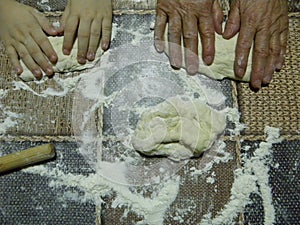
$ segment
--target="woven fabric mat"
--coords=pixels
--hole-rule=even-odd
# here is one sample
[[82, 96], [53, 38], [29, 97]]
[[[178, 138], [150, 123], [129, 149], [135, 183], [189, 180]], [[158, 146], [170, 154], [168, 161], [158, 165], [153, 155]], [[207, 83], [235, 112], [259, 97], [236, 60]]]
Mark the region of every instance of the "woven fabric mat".
[[282, 135], [299, 135], [300, 127], [300, 44], [300, 13], [291, 14], [289, 21], [289, 38], [285, 64], [281, 72], [274, 75], [274, 78], [269, 86], [262, 89], [257, 93], [250, 90], [248, 84], [241, 83], [237, 85], [238, 95], [238, 101], [240, 109], [242, 122], [246, 124], [247, 128], [245, 131], [245, 135], [252, 135], [253, 138], [263, 135], [265, 126], [280, 127]]

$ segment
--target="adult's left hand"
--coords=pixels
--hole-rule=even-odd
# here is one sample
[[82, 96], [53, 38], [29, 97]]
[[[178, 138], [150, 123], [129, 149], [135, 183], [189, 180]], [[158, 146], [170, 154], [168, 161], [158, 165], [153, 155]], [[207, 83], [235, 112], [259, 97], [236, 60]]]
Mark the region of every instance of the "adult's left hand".
[[223, 36], [224, 38], [229, 39], [236, 35], [239, 31], [236, 52], [234, 70], [237, 77], [243, 77], [245, 73], [248, 61], [249, 54], [252, 44], [253, 46], [252, 68], [250, 82], [253, 89], [260, 89], [263, 84], [268, 84], [273, 77], [274, 71], [278, 71], [282, 68], [286, 51], [288, 35], [288, 9], [286, 0], [233, 0], [231, 7], [230, 13]]
[[[217, 0], [157, 0], [157, 10], [155, 32], [155, 43], [156, 49], [160, 52], [164, 52], [164, 41], [166, 41], [169, 45], [169, 56], [171, 65], [176, 68], [180, 68], [182, 62], [181, 41], [183, 36], [183, 42], [185, 49], [185, 54], [186, 66], [188, 73], [193, 74], [197, 72], [199, 63], [198, 52], [199, 33], [202, 45], [202, 60], [208, 65], [213, 63], [215, 52], [215, 32], [222, 34], [222, 28], [223, 12]], [[168, 23], [168, 40], [164, 40], [164, 36], [167, 23]]]

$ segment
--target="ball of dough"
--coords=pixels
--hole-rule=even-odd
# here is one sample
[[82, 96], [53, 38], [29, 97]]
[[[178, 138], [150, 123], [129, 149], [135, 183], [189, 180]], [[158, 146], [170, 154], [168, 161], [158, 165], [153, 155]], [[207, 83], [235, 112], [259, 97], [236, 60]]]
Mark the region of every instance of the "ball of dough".
[[[85, 69], [94, 67], [96, 63], [100, 60], [100, 57], [103, 51], [99, 48], [96, 54], [95, 59], [94, 61], [88, 61], [83, 65], [78, 63], [77, 60], [77, 47], [78, 49], [77, 41], [74, 42], [73, 48], [70, 55], [64, 55], [62, 52], [63, 41], [63, 37], [48, 37], [49, 40], [51, 44], [56, 52], [58, 57], [58, 61], [57, 62], [53, 67], [54, 72], [68, 72], [79, 71]], [[21, 60], [21, 66], [22, 66], [24, 70], [20, 77], [23, 81], [31, 81], [36, 80], [36, 79], [29, 69], [25, 66], [25, 65]]]
[[201, 155], [206, 150], [210, 148], [216, 139], [224, 130], [226, 126], [226, 116], [224, 112], [215, 110], [210, 107], [204, 102], [198, 99], [190, 99], [189, 97], [181, 96], [177, 96], [168, 99], [147, 111], [143, 113], [134, 133], [132, 137], [132, 146], [138, 151], [146, 155], [156, 155], [167, 156], [172, 159], [179, 160]]

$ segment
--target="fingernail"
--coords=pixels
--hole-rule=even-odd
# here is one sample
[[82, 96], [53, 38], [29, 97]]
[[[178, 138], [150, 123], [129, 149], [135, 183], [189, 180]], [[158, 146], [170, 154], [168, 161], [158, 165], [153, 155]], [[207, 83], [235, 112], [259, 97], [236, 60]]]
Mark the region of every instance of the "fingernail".
[[237, 74], [235, 74], [239, 77], [243, 77], [244, 73], [244, 69], [240, 67], [240, 68], [237, 69]]
[[257, 80], [253, 82], [254, 89], [255, 88], [260, 89], [261, 87], [261, 81]]
[[188, 68], [188, 73], [192, 74], [193, 76], [197, 71], [197, 67], [194, 65], [190, 65]]
[[63, 49], [63, 54], [65, 55], [69, 55], [70, 54], [70, 50], [66, 49]]
[[106, 42], [102, 44], [102, 48], [105, 52], [107, 50], [109, 45], [108, 46], [108, 42], [107, 44]]
[[87, 55], [88, 60], [94, 60], [95, 58], [95, 53], [91, 52], [90, 51]]
[[56, 63], [57, 59], [58, 58], [54, 55], [51, 55], [50, 57], [50, 61], [54, 63]]
[[33, 71], [33, 73], [38, 80], [42, 79], [42, 74], [40, 70], [37, 69]]
[[14, 72], [19, 75], [20, 73], [21, 75], [22, 71], [19, 67], [15, 68], [14, 67]]
[[77, 61], [81, 64], [85, 64], [86, 63], [86, 59], [84, 57], [80, 56], [81, 57], [77, 57]]
[[265, 84], [269, 84], [271, 82], [272, 78], [272, 76], [268, 76], [266, 77], [265, 77], [263, 81], [264, 81]]
[[283, 64], [280, 62], [278, 63], [277, 63], [275, 67], [276, 67], [276, 71], [280, 71], [282, 68]]
[[49, 67], [50, 68], [46, 68], [46, 74], [48, 75], [52, 75], [54, 71], [53, 70], [53, 69]]
[[207, 56], [204, 58], [204, 62], [206, 65], [210, 65], [212, 63], [213, 57], [214, 56]]

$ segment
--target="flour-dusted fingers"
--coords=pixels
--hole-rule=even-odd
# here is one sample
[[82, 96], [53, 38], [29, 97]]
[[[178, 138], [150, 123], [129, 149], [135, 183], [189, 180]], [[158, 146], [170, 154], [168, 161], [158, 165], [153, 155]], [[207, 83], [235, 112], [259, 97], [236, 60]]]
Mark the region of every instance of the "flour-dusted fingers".
[[182, 58], [181, 41], [182, 27], [182, 23], [180, 15], [177, 13], [174, 14], [170, 16], [168, 31], [168, 32], [169, 54], [171, 67], [172, 66], [176, 68], [180, 68], [182, 64]]
[[199, 65], [198, 50], [198, 35], [197, 18], [196, 16], [192, 14], [186, 13], [183, 17], [183, 39], [185, 50], [184, 55], [185, 53], [185, 62], [187, 70], [188, 73], [192, 75], [196, 73], [198, 70]]
[[106, 16], [105, 16], [102, 21], [102, 25], [101, 40], [101, 46], [102, 50], [107, 51], [110, 45], [110, 44], [112, 28], [112, 15], [110, 14]]
[[244, 75], [247, 67], [248, 59], [250, 51], [256, 32], [256, 28], [252, 25], [252, 21], [248, 18], [241, 27], [238, 37], [236, 48], [236, 53], [234, 67], [235, 75], [238, 77], [242, 78]]
[[207, 15], [208, 16], [201, 16], [199, 17], [198, 26], [199, 31], [202, 45], [202, 57], [203, 61], [206, 65], [210, 65], [212, 64], [214, 60], [215, 48], [215, 35], [214, 22], [212, 17]]
[[155, 47], [158, 52], [162, 52], [164, 51], [165, 43], [164, 36], [167, 22], [168, 18], [167, 14], [162, 10], [159, 8], [157, 8], [156, 20], [155, 24], [154, 35], [154, 41]]
[[86, 59], [89, 42], [90, 36], [91, 21], [90, 18], [84, 18], [80, 20], [80, 22], [78, 30], [78, 46], [77, 59], [78, 63], [83, 64], [87, 63], [86, 62]]

